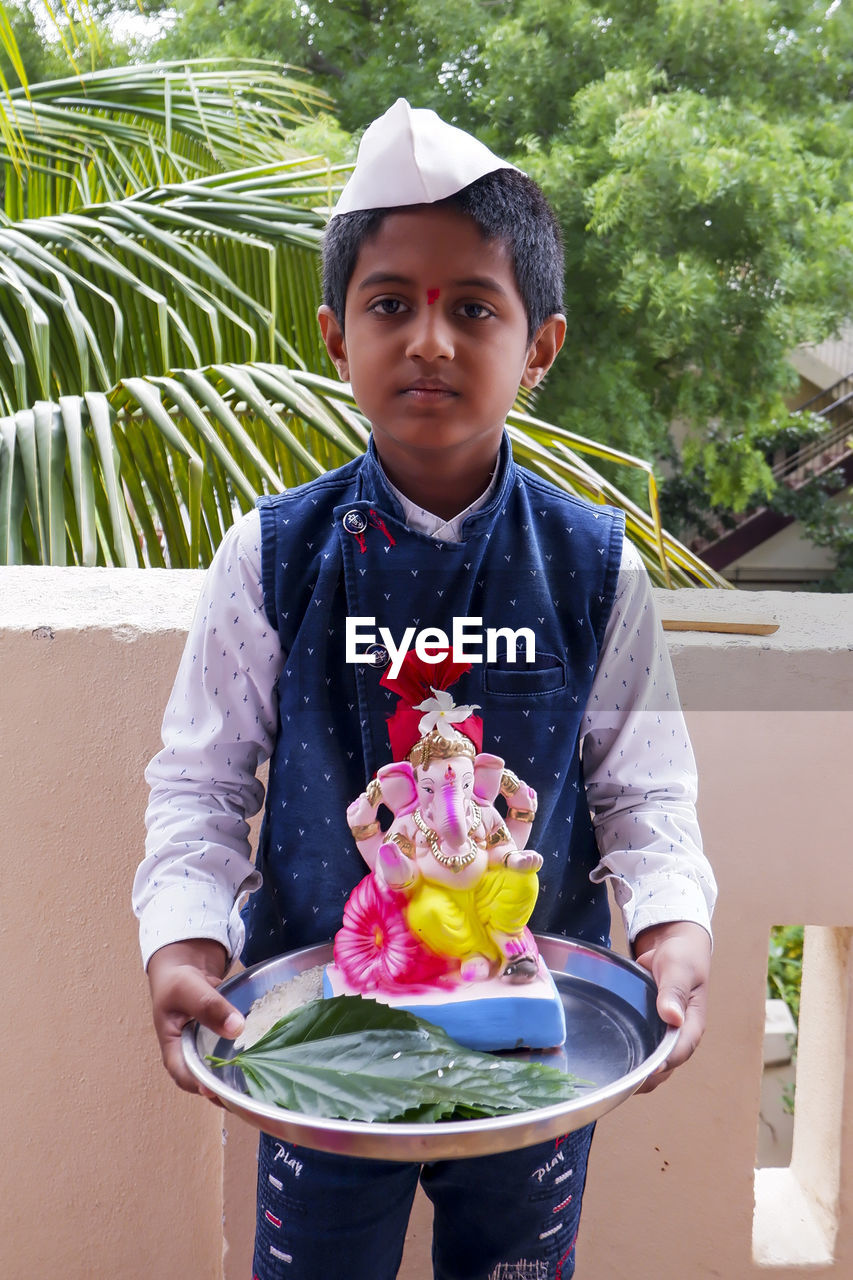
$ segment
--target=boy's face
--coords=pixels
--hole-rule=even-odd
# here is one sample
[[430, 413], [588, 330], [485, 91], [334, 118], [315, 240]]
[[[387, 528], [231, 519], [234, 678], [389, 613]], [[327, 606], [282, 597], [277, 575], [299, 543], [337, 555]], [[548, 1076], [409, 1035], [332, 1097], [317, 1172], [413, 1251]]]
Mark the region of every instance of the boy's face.
[[371, 422], [377, 450], [392, 475], [411, 476], [435, 466], [493, 466], [506, 417], [520, 386], [535, 387], [547, 370], [560, 347], [566, 324], [561, 316], [551, 316], [531, 342], [528, 336], [528, 319], [508, 252], [503, 242], [485, 240], [473, 219], [451, 207], [422, 206], [387, 215], [376, 234], [362, 245], [347, 292], [344, 331], [328, 307], [320, 308], [322, 334], [341, 377], [351, 382], [356, 402]]

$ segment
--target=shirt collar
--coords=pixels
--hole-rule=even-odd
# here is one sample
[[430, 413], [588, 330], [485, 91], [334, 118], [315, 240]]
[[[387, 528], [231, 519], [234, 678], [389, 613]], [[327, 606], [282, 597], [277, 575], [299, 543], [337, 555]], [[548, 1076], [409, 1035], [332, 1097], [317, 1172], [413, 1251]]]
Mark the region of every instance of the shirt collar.
[[466, 508], [449, 520], [445, 520], [414, 503], [393, 485], [383, 470], [371, 435], [367, 452], [367, 468], [373, 474], [374, 487], [385, 492], [390, 501], [389, 505], [399, 516], [409, 529], [440, 541], [463, 542], [463, 526], [467, 524], [466, 536], [476, 532], [484, 519], [490, 519], [493, 507], [505, 498], [515, 479], [509, 439], [505, 432], [494, 472], [485, 491]]
[[443, 519], [411, 501], [397, 489], [386, 475], [386, 482], [402, 508], [404, 520], [408, 528], [441, 541], [458, 542], [462, 540], [462, 527], [465, 520], [485, 506], [495, 490], [498, 479], [498, 467], [484, 492], [460, 513], [448, 520]]

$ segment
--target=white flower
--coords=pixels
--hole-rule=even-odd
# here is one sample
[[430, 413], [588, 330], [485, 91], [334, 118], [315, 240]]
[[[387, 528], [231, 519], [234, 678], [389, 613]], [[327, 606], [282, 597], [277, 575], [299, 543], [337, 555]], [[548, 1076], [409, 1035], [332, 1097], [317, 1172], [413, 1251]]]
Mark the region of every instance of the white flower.
[[416, 705], [413, 709], [425, 712], [419, 722], [418, 729], [423, 737], [436, 728], [442, 734], [445, 726], [462, 723], [479, 708], [479, 704], [456, 706], [449, 692], [431, 687], [433, 696]]

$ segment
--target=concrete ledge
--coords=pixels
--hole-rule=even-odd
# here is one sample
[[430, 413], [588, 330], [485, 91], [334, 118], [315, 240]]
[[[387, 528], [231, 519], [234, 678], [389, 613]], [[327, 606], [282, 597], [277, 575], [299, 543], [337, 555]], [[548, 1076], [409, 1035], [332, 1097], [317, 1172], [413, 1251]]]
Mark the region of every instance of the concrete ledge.
[[833, 1259], [833, 1252], [822, 1225], [814, 1210], [812, 1199], [801, 1186], [795, 1173], [791, 1168], [756, 1169], [755, 1182], [755, 1226], [753, 1240], [753, 1259], [761, 1267], [780, 1267], [831, 1266]]
[[656, 601], [662, 618], [701, 620], [705, 622], [765, 622], [779, 625], [777, 632], [768, 636], [717, 634], [700, 630], [669, 632], [669, 648], [678, 676], [682, 704], [685, 710], [744, 711], [853, 711], [853, 680], [849, 679], [853, 652], [853, 595], [809, 593], [712, 591], [689, 589], [675, 592], [655, 591]]
[[[6, 990], [13, 1054], [27, 1069], [10, 1073], [0, 1105], [0, 1127], [9, 1157], [0, 1167], [5, 1230], [0, 1238], [0, 1275], [58, 1274], [76, 1280], [121, 1273], [122, 1280], [238, 1280], [248, 1274], [253, 1132], [242, 1125], [223, 1147], [222, 1114], [172, 1087], [159, 1062], [129, 900], [131, 879], [141, 853], [146, 795], [142, 771], [159, 744], [159, 725], [203, 575], [196, 571], [4, 568], [0, 570], [0, 753], [0, 809], [4, 816], [4, 857], [0, 859], [0, 961], [13, 979]], [[753, 1192], [768, 1211], [759, 1217], [754, 1255], [779, 1259], [776, 1280], [798, 1280], [805, 1250], [816, 1273], [841, 1279], [853, 1275], [853, 1137], [846, 1063], [853, 1060], [849, 937], [853, 922], [853, 862], [844, 807], [853, 741], [853, 596], [687, 591], [656, 593], [662, 616], [778, 621], [771, 637], [668, 632], [700, 773], [700, 821], [720, 885], [707, 1032], [699, 1053], [654, 1094], [630, 1099], [597, 1127], [580, 1244], [583, 1275], [665, 1280], [722, 1275], [748, 1280], [767, 1276], [753, 1254]], [[772, 925], [806, 924], [814, 999], [803, 997], [798, 1053], [806, 1108], [790, 1171], [755, 1170], [762, 1078], [768, 936]], [[417, 1228], [403, 1275], [414, 1280], [430, 1275], [426, 1229]], [[791, 1229], [773, 1224], [786, 1203]], [[47, 1202], [44, 1159], [52, 1169]], [[47, 1204], [53, 1231], [42, 1231]]]
[[[684, 589], [679, 591], [654, 591], [661, 618], [715, 623], [770, 621], [779, 627], [772, 636], [722, 634], [704, 630], [667, 632], [668, 646], [677, 674], [684, 711], [853, 711], [853, 681], [849, 677], [853, 640], [853, 595]], [[203, 578], [203, 571], [187, 570], [0, 567], [0, 625], [8, 631], [29, 631], [41, 639], [69, 630], [112, 632], [120, 639], [148, 633], [182, 633], [189, 625]]]
[[770, 652], [853, 652], [853, 595], [799, 592], [686, 589], [671, 591], [656, 589], [654, 594], [661, 617], [680, 620], [695, 619], [704, 622], [725, 622], [766, 623], [778, 625], [778, 630], [771, 636], [721, 635], [703, 631], [673, 633], [670, 647], [723, 649], [745, 652], [757, 647]]
[[203, 570], [187, 570], [33, 567], [0, 567], [0, 626], [6, 631], [36, 631], [94, 630], [112, 632], [131, 627], [147, 632], [187, 630], [204, 577]]
[[[122, 625], [137, 625], [146, 630], [169, 630], [188, 624], [205, 574], [200, 570], [22, 567], [0, 567], [0, 626], [8, 630], [33, 629], [39, 626], [109, 630]], [[656, 588], [654, 595], [661, 618], [681, 621], [696, 620], [703, 623], [766, 622], [779, 625], [773, 636], [723, 634], [701, 629], [668, 633], [668, 645], [673, 654], [743, 655], [756, 652], [799, 655], [848, 655], [853, 653], [853, 595], [687, 589], [672, 592]]]

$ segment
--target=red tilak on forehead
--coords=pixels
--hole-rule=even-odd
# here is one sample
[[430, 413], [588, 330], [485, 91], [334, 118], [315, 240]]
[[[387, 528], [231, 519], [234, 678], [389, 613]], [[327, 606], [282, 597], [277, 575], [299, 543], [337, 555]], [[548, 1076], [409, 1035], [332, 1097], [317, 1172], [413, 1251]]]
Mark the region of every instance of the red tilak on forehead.
[[431, 288], [427, 290], [427, 304], [431, 305], [438, 300], [440, 293], [439, 288]]

